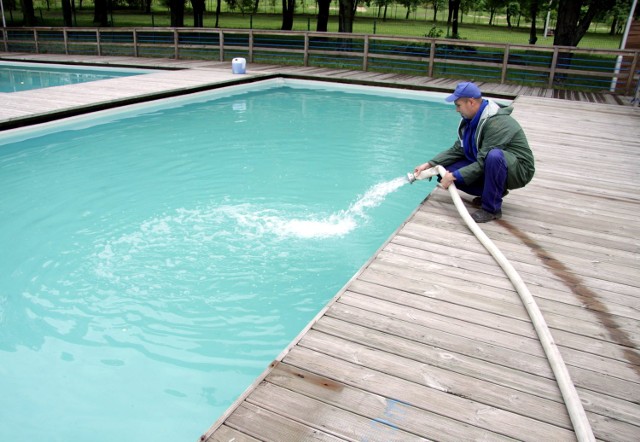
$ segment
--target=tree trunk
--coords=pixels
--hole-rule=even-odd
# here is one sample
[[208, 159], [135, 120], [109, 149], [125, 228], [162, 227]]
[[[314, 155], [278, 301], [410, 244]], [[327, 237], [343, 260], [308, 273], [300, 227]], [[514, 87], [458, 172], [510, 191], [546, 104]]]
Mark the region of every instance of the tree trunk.
[[451, 33], [451, 38], [455, 38], [455, 39], [459, 38], [458, 27], [459, 8], [460, 6], [461, 0], [449, 0], [450, 13]]
[[170, 11], [171, 27], [184, 27], [184, 9], [185, 5], [184, 0], [170, 0]]
[[353, 33], [353, 24], [355, 16], [358, 0], [339, 0], [339, 32], [349, 33]]
[[530, 16], [531, 22], [529, 40], [529, 44], [535, 45], [537, 41], [537, 32], [536, 25], [538, 9], [539, 7], [538, 0], [531, 0], [530, 7]]
[[586, 33], [591, 23], [597, 14], [611, 10], [615, 4], [615, 0], [594, 0], [588, 3], [588, 8], [584, 14], [582, 14], [583, 0], [560, 0], [558, 7], [558, 17], [556, 25], [554, 40], [554, 45], [565, 46], [577, 46], [580, 41]]
[[281, 30], [292, 30], [293, 26], [294, 13], [295, 7], [295, 0], [282, 0], [282, 25]]
[[72, 9], [70, 0], [62, 0], [63, 22], [65, 27], [72, 27], [73, 25], [72, 14]]
[[193, 27], [204, 27], [205, 0], [191, 0], [192, 7], [193, 11]]
[[328, 28], [328, 24], [330, 11], [330, 6], [331, 0], [317, 0], [318, 6], [317, 26], [316, 31], [321, 32], [327, 32]]
[[618, 25], [619, 16], [614, 16], [612, 22], [610, 29], [609, 34], [610, 35], [612, 36], [616, 34], [616, 29]]
[[94, 0], [94, 17], [93, 22], [96, 26], [101, 27], [105, 27], [109, 25], [108, 14], [108, 0]]
[[21, 0], [21, 5], [23, 13], [23, 26], [31, 27], [36, 25], [36, 20], [34, 11], [33, 0]]
[[221, 13], [221, 0], [217, 0], [216, 7], [216, 18], [214, 27], [217, 28], [219, 28], [219, 17]]

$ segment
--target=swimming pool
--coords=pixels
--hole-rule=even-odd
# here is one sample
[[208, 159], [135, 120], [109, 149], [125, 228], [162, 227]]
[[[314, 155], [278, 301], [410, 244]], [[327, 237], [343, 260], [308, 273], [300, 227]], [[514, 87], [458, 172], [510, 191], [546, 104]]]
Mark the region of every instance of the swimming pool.
[[377, 89], [367, 89], [275, 80], [96, 114], [0, 134], [0, 249], [0, 329], [1, 440], [22, 440], [45, 436], [54, 440], [137, 440], [150, 435], [162, 441], [194, 440], [216, 420], [367, 260], [433, 188], [433, 182], [402, 186], [403, 174], [450, 142], [458, 120], [452, 106], [443, 104], [441, 96]]
[[107, 68], [86, 66], [76, 66], [55, 64], [11, 62], [0, 61], [0, 92], [7, 93], [87, 82], [126, 76], [139, 75], [156, 71], [145, 69], [121, 68], [111, 67]]

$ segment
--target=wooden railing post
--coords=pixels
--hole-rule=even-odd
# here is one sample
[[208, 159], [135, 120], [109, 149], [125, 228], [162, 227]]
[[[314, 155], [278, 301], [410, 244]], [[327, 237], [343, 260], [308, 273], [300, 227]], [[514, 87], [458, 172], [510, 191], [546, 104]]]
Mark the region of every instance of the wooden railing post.
[[68, 38], [67, 27], [63, 28], [63, 35], [64, 41], [65, 55], [67, 55], [69, 54], [68, 45]]
[[174, 44], [174, 56], [175, 60], [179, 60], [179, 38], [178, 29], [174, 28], [173, 32]]
[[367, 71], [368, 70], [368, 66], [369, 46], [369, 35], [365, 35], [364, 42], [364, 46], [363, 63], [362, 67], [363, 71]]
[[554, 79], [557, 65], [558, 55], [559, 50], [556, 46], [553, 53], [552, 60], [550, 68], [548, 84], [547, 85], [549, 89], [553, 88]]
[[253, 57], [254, 37], [254, 33], [252, 28], [249, 32], [249, 59], [248, 61], [252, 63], [253, 61]]
[[303, 65], [308, 68], [309, 62], [309, 49], [310, 43], [309, 32], [305, 32], [304, 37], [304, 48], [303, 61]]
[[219, 49], [220, 61], [223, 62], [224, 60], [224, 33], [221, 28], [219, 32]]
[[37, 54], [39, 54], [39, 49], [38, 36], [37, 29], [35, 28], [33, 29], [33, 33], [35, 52]]
[[134, 57], [138, 57], [138, 44], [137, 33], [137, 29], [134, 28], [133, 31], [133, 39], [134, 53]]
[[506, 81], [507, 71], [509, 59], [510, 45], [506, 44], [504, 51], [502, 67], [501, 78], [501, 84], [504, 84]]
[[430, 49], [429, 58], [428, 73], [428, 77], [433, 77], [435, 59], [436, 49], [436, 43], [434, 38], [431, 42]]
[[637, 66], [638, 66], [638, 60], [640, 52], [640, 51], [636, 51], [634, 54], [630, 69], [629, 68], [629, 73], [625, 89], [625, 95], [630, 95], [631, 93], [634, 78], [635, 78]]
[[101, 39], [100, 28], [96, 28], [96, 41], [97, 49], [96, 51], [98, 56], [100, 56], [102, 55], [101, 50]]

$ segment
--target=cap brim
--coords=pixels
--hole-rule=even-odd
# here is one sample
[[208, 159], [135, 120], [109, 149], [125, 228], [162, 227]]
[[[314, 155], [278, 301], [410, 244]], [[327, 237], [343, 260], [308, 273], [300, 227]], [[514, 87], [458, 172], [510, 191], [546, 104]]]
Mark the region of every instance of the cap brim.
[[444, 99], [446, 100], [444, 101], [449, 102], [453, 102], [459, 98], [456, 94], [452, 94]]

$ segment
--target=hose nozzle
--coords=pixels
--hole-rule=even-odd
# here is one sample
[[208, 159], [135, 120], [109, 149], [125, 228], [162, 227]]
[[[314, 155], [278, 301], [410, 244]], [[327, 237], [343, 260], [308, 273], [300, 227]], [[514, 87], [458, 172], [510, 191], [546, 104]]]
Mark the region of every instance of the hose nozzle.
[[432, 167], [424, 170], [417, 174], [413, 173], [407, 173], [407, 181], [411, 184], [417, 180], [422, 180], [426, 179], [431, 180], [433, 177], [438, 175], [437, 165], [436, 167]]

